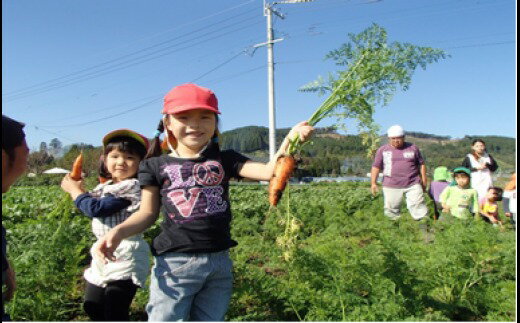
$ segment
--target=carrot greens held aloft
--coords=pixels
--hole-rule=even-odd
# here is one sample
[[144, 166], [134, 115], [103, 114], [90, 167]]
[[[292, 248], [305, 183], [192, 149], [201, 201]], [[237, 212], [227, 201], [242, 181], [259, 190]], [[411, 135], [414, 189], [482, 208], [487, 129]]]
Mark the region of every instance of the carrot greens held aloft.
[[[374, 121], [373, 116], [377, 105], [387, 106], [398, 88], [406, 91], [410, 86], [413, 73], [419, 65], [423, 70], [429, 64], [448, 57], [444, 51], [427, 47], [420, 47], [412, 44], [395, 42], [388, 43], [386, 30], [375, 24], [357, 35], [349, 34], [350, 41], [344, 44], [338, 49], [332, 51], [325, 57], [334, 60], [336, 65], [346, 68], [335, 73], [330, 73], [327, 82], [321, 77], [299, 89], [305, 92], [317, 92], [322, 95], [329, 92], [329, 96], [307, 121], [312, 127], [324, 118], [333, 116], [337, 117], [337, 125], [342, 126], [345, 119], [356, 119], [358, 129], [363, 140], [363, 144], [367, 147], [367, 155], [371, 156], [378, 146], [379, 137], [378, 133], [379, 127]], [[301, 148], [301, 141], [297, 138], [291, 141], [288, 153], [293, 154]]]
[[[398, 88], [406, 91], [411, 83], [411, 78], [418, 65], [424, 69], [426, 65], [447, 57], [443, 50], [396, 42], [388, 43], [386, 30], [375, 24], [357, 35], [349, 34], [350, 41], [344, 44], [338, 49], [332, 51], [326, 56], [344, 69], [334, 73], [330, 73], [327, 81], [321, 78], [302, 87], [300, 91], [324, 93], [331, 93], [307, 121], [309, 125], [314, 126], [326, 117], [337, 116], [337, 126], [343, 126], [346, 119], [354, 119], [357, 123], [363, 145], [367, 147], [367, 155], [372, 156], [379, 143], [379, 127], [374, 121], [373, 117], [377, 105], [387, 106]], [[294, 168], [294, 163], [291, 170], [287, 167], [283, 177], [278, 176], [278, 168], [286, 164], [283, 156], [277, 163], [274, 176], [271, 180], [269, 192], [271, 204], [276, 205]], [[286, 153], [291, 156], [301, 149], [303, 144], [297, 136], [289, 139], [290, 143]]]

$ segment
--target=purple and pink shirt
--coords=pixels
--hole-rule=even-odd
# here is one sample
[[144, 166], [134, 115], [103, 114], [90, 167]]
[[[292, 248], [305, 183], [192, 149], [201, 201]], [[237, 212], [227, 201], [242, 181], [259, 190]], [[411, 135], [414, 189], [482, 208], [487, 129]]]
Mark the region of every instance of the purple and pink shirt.
[[407, 188], [420, 182], [420, 166], [424, 164], [424, 160], [417, 146], [411, 143], [405, 142], [402, 148], [395, 148], [389, 144], [382, 146], [377, 150], [372, 167], [377, 167], [383, 172], [383, 180], [382, 184], [384, 187], [397, 188]]
[[161, 233], [153, 239], [152, 250], [155, 256], [170, 252], [201, 253], [224, 251], [238, 244], [231, 238], [230, 225], [232, 219], [229, 196], [229, 182], [231, 178], [240, 178], [239, 171], [248, 158], [232, 150], [220, 151], [215, 145], [211, 145], [197, 158], [185, 159], [164, 155], [147, 159], [141, 162], [138, 176], [141, 186], [157, 186], [160, 190], [162, 212], [164, 219], [161, 226]]

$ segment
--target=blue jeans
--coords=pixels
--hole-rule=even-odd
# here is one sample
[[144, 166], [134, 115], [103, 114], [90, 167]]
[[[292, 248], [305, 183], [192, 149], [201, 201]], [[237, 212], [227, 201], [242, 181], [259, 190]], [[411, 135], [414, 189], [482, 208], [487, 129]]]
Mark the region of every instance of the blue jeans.
[[223, 321], [231, 298], [233, 280], [232, 269], [232, 263], [228, 250], [220, 252], [210, 253], [168, 253], [155, 257], [155, 263], [152, 271], [150, 289], [150, 298], [146, 308], [149, 321]]

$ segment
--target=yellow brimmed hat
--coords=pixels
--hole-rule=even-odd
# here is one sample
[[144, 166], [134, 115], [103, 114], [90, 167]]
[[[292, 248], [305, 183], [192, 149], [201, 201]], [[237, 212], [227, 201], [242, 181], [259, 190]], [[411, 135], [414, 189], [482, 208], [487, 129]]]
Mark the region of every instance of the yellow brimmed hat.
[[106, 135], [103, 138], [102, 142], [104, 147], [114, 138], [119, 137], [128, 137], [134, 139], [140, 143], [144, 146], [147, 151], [149, 147], [149, 142], [147, 138], [140, 134], [134, 131], [127, 129], [119, 129], [110, 132]]

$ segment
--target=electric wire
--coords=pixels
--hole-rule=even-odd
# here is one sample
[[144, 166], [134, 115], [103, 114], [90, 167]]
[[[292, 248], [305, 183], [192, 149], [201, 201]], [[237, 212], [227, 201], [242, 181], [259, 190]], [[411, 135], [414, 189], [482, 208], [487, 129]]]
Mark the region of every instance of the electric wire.
[[[252, 9], [236, 15], [230, 18], [227, 18], [211, 24], [207, 25], [185, 34], [180, 35], [168, 40], [155, 44], [121, 56], [74, 72], [55, 78], [16, 90], [8, 92], [1, 96], [8, 96], [16, 94], [20, 92], [24, 92], [30, 89], [44, 85], [47, 85], [47, 83], [52, 83], [56, 81], [83, 73], [111, 63], [116, 62], [120, 60], [131, 56], [160, 46], [166, 44], [182, 39], [184, 37], [190, 36], [195, 33], [202, 31], [228, 21], [235, 18], [251, 12], [257, 9]], [[217, 14], [214, 14], [207, 17], [215, 16]], [[226, 12], [227, 10], [221, 11]]]
[[[183, 44], [177, 43], [155, 51], [114, 64], [108, 66], [88, 73], [73, 75], [71, 73], [69, 79], [61, 81], [53, 81], [48, 83], [43, 83], [39, 87], [19, 92], [15, 94], [7, 95], [5, 101], [8, 102], [24, 98], [53, 90], [95, 78], [117, 71], [131, 67], [175, 53], [195, 46], [204, 43], [208, 42], [251, 27], [263, 21], [257, 17], [251, 17], [225, 26], [220, 29], [214, 30], [190, 39], [188, 42], [192, 42], [201, 38], [202, 40], [180, 48], [174, 48]], [[251, 20], [257, 21], [246, 26], [243, 26], [224, 33], [219, 33], [223, 30]], [[217, 34], [215, 37], [206, 38], [202, 38], [213, 34]], [[82, 70], [82, 72], [90, 71], [90, 68]], [[105, 64], [99, 64], [95, 67], [100, 67]], [[180, 37], [187, 37], [185, 35]]]

